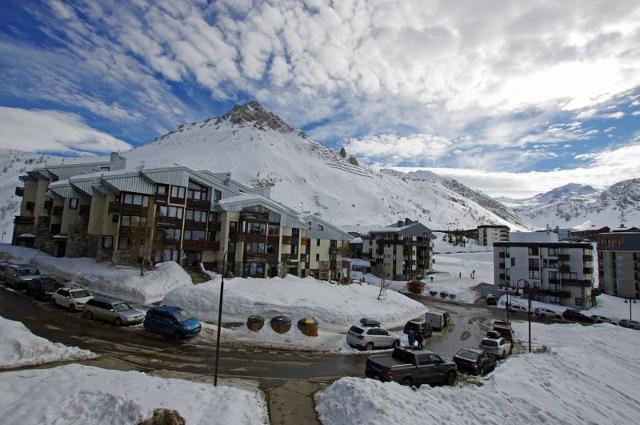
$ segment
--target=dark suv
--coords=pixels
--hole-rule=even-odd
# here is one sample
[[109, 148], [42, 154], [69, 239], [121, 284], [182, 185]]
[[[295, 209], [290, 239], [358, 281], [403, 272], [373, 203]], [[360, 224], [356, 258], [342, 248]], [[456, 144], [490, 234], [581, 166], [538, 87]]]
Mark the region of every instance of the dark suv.
[[496, 365], [496, 361], [495, 357], [479, 349], [471, 348], [464, 348], [459, 350], [453, 358], [453, 359], [457, 366], [457, 371], [464, 371], [476, 375], [483, 376], [487, 373], [495, 369]]
[[28, 295], [36, 299], [44, 301], [51, 300], [53, 293], [64, 286], [63, 284], [54, 279], [46, 277], [41, 277], [28, 281], [26, 284], [26, 291]]
[[567, 320], [577, 322], [583, 324], [592, 324], [596, 322], [595, 319], [585, 315], [576, 310], [572, 309], [568, 309], [563, 312], [562, 317]]

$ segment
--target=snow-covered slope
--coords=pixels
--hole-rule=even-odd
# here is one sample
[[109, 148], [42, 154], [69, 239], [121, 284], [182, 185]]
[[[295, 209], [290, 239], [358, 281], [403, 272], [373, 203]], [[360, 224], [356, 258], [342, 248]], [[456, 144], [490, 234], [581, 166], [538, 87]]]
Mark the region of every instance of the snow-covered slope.
[[125, 154], [131, 167], [141, 164], [145, 166], [180, 164], [195, 169], [207, 169], [220, 172], [230, 170], [235, 178], [250, 185], [271, 186], [272, 198], [300, 211], [320, 212], [322, 216], [340, 225], [357, 223], [367, 225], [387, 224], [401, 218], [409, 217], [420, 221], [433, 228], [446, 228], [450, 226], [471, 227], [483, 223], [507, 224], [517, 229], [525, 226], [515, 215], [502, 214], [506, 219], [477, 203], [486, 201], [477, 196], [472, 200], [451, 189], [453, 183], [435, 178], [425, 181], [418, 181], [388, 172], [378, 172], [359, 164], [355, 158], [340, 155], [293, 128], [255, 102], [235, 107], [224, 116], [197, 123], [187, 124], [149, 144], [137, 148]]
[[547, 226], [574, 227], [588, 225], [617, 227], [621, 225], [628, 226], [640, 224], [640, 178], [621, 181], [604, 190], [598, 190], [590, 186], [584, 186], [576, 184], [568, 184], [543, 194], [539, 194], [531, 198], [518, 200], [503, 200], [504, 203], [512, 207], [514, 211], [537, 227], [541, 228]]

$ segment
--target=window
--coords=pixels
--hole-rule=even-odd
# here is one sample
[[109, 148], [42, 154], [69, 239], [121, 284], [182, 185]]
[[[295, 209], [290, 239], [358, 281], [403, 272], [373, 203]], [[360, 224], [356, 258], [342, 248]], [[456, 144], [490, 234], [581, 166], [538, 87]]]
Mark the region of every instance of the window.
[[205, 240], [205, 235], [206, 235], [204, 230], [197, 230], [185, 229], [184, 234], [184, 239], [187, 240], [192, 240], [196, 241]]
[[178, 261], [178, 250], [168, 248], [163, 250], [163, 261]]
[[279, 227], [277, 226], [270, 225], [268, 229], [268, 235], [271, 236], [279, 236]]
[[185, 187], [179, 186], [171, 186], [171, 198], [175, 198], [184, 199], [185, 197]]
[[188, 209], [187, 211], [186, 209], [186, 217], [185, 215], [186, 220], [188, 220], [205, 223], [207, 220], [207, 212], [198, 210], [192, 210]]
[[69, 199], [69, 208], [72, 209], [77, 209], [78, 205], [78, 199], [76, 198], [73, 198]]
[[147, 217], [122, 215], [121, 218], [120, 225], [126, 227], [134, 227], [143, 226], [143, 227], [147, 225]]
[[266, 230], [266, 226], [264, 223], [250, 222], [248, 224], [248, 232], [254, 234], [265, 234]]
[[119, 219], [119, 215], [118, 214], [114, 214], [112, 217], [112, 223], [118, 223]]
[[118, 249], [120, 250], [124, 250], [128, 249], [129, 245], [129, 242], [127, 237], [120, 237], [118, 241]]
[[323, 225], [321, 224], [317, 224], [317, 230], [319, 231], [323, 231]]
[[102, 241], [102, 248], [109, 249], [111, 249], [113, 246], [113, 236], [103, 236]]
[[222, 196], [222, 192], [219, 190], [214, 190], [214, 200], [217, 201], [221, 200]]
[[540, 272], [537, 270], [529, 270], [529, 278], [532, 279], [540, 279]]
[[206, 186], [203, 186], [193, 182], [189, 182], [189, 187], [187, 191], [187, 195], [188, 199], [199, 200], [206, 200], [208, 191]]
[[320, 239], [317, 239], [316, 242], [316, 246], [318, 246], [319, 248], [320, 244]]
[[252, 253], [261, 254], [265, 253], [265, 244], [263, 243], [256, 242], [252, 242], [250, 243], [246, 243], [245, 248], [246, 246], [246, 252], [248, 253]]
[[144, 207], [148, 207], [149, 201], [149, 197], [146, 195], [127, 193], [126, 192], [122, 198], [122, 203], [125, 204], [140, 206]]
[[159, 228], [158, 227], [157, 232], [162, 240], [163, 239], [166, 242], [174, 242], [179, 241], [181, 233], [181, 229], [167, 228]]
[[264, 263], [249, 262], [245, 264], [245, 268], [244, 271], [246, 275], [251, 276], [264, 276]]
[[320, 255], [318, 254], [316, 254], [316, 261], [320, 261]]
[[171, 218], [182, 219], [183, 217], [183, 208], [181, 207], [165, 206], [160, 206], [159, 209], [159, 213], [160, 217], [166, 217]]
[[558, 248], [548, 248], [548, 255], [551, 256], [558, 256], [559, 251]]
[[229, 224], [230, 230], [234, 232], [237, 231], [238, 225], [237, 227], [238, 223], [235, 221], [230, 221]]
[[167, 193], [167, 186], [165, 185], [157, 185], [156, 190], [156, 194], [161, 195], [166, 195]]
[[511, 257], [511, 266], [514, 267], [516, 262], [515, 263], [515, 258], [513, 257]]

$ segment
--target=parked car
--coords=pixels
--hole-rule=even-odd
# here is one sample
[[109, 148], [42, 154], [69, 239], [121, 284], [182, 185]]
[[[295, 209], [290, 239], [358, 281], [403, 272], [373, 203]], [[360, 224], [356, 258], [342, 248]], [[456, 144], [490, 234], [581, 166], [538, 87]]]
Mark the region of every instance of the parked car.
[[596, 321], [590, 317], [583, 314], [576, 310], [572, 309], [568, 309], [563, 312], [562, 317], [567, 320], [576, 322], [584, 324], [592, 324]]
[[479, 348], [487, 353], [492, 355], [498, 358], [504, 359], [512, 353], [512, 347], [511, 343], [504, 338], [495, 339], [491, 338], [485, 338], [480, 342]]
[[484, 376], [487, 373], [495, 369], [496, 365], [496, 360], [494, 356], [489, 354], [482, 350], [473, 348], [462, 348], [454, 355], [453, 360], [456, 363], [458, 371], [464, 371], [474, 375]]
[[64, 285], [58, 281], [52, 278], [48, 277], [40, 277], [30, 281], [26, 283], [26, 291], [28, 295], [36, 299], [44, 301], [51, 300], [53, 293], [60, 288], [64, 287]]
[[623, 319], [618, 322], [618, 325], [622, 327], [638, 330], [640, 330], [640, 322], [635, 320], [629, 320]]
[[490, 294], [486, 296], [486, 304], [489, 305], [497, 305], [497, 299], [495, 295], [494, 294]]
[[486, 338], [497, 339], [501, 338], [502, 336], [499, 331], [493, 330], [488, 330], [485, 336]]
[[517, 312], [524, 313], [528, 313], [528, 308], [518, 304], [510, 303], [509, 304], [509, 311], [515, 313], [519, 313]]
[[367, 317], [364, 317], [360, 319], [360, 323], [362, 327], [380, 327], [381, 325], [380, 321], [379, 320]]
[[400, 336], [380, 327], [365, 328], [353, 325], [349, 330], [346, 337], [347, 343], [354, 348], [369, 350], [396, 347], [400, 347]]
[[113, 323], [117, 326], [139, 324], [143, 322], [145, 315], [143, 311], [131, 307], [127, 302], [120, 300], [104, 297], [95, 297], [87, 301], [84, 308], [83, 317], [90, 320], [95, 319], [104, 320]]
[[0, 261], [0, 281], [4, 283], [5, 281], [5, 276], [4, 278], [5, 272], [6, 270], [9, 265], [14, 263], [12, 263], [8, 261]]
[[558, 313], [555, 311], [545, 308], [535, 308], [534, 313], [535, 316], [539, 318], [547, 318], [558, 319], [562, 319], [562, 315]]
[[455, 383], [457, 375], [457, 368], [455, 363], [451, 361], [446, 361], [439, 355], [429, 351], [417, 351], [400, 348], [395, 348], [390, 356], [371, 356], [367, 360], [365, 373], [367, 377], [384, 381], [394, 381], [404, 385], [413, 386], [411, 385], [419, 386], [423, 384], [435, 385], [436, 384], [445, 384], [452, 385]]
[[26, 290], [26, 282], [40, 277], [40, 273], [37, 268], [27, 264], [7, 264], [4, 275], [5, 285], [20, 290]]
[[52, 302], [57, 305], [67, 308], [72, 311], [79, 311], [83, 309], [85, 305], [92, 297], [92, 296], [86, 289], [69, 287], [63, 287], [54, 292], [52, 296]]
[[425, 315], [425, 321], [430, 325], [433, 330], [440, 331], [444, 329], [447, 325], [449, 321], [449, 312], [427, 312]]
[[604, 323], [615, 324], [612, 320], [604, 316], [598, 315], [594, 315], [590, 316], [594, 321], [596, 323], [601, 324], [599, 323]]
[[148, 310], [143, 323], [145, 330], [153, 333], [157, 333], [177, 340], [194, 337], [200, 333], [202, 326], [199, 320], [180, 308], [171, 306], [159, 306]]
[[497, 332], [504, 338], [508, 341], [513, 344], [514, 339], [513, 338], [513, 332], [511, 327], [509, 323], [505, 321], [494, 321], [493, 326], [493, 330]]
[[403, 330], [403, 333], [408, 334], [411, 329], [415, 334], [420, 333], [423, 335], [423, 338], [429, 338], [432, 334], [432, 328], [427, 322], [418, 320], [411, 320], [406, 323]]

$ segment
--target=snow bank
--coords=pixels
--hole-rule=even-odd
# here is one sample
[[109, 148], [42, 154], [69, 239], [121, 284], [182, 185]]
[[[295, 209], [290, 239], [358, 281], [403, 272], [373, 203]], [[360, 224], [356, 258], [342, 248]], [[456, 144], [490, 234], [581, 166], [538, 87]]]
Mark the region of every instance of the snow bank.
[[[309, 316], [316, 318], [320, 323], [321, 329], [344, 330], [364, 316], [376, 317], [387, 327], [400, 326], [410, 319], [424, 314], [427, 310], [425, 306], [394, 291], [385, 291], [383, 299], [378, 300], [379, 289], [373, 286], [355, 284], [342, 286], [310, 278], [302, 278], [288, 275], [284, 278], [261, 279], [253, 278], [243, 278], [225, 279], [225, 285], [223, 315], [225, 322], [244, 322], [251, 314], [261, 314], [268, 319], [278, 314], [288, 315], [292, 320], [292, 328], [298, 319]], [[219, 300], [220, 280], [216, 279], [204, 284], [180, 287], [168, 293], [162, 304], [179, 306], [208, 322], [216, 322]]]
[[11, 256], [17, 261], [33, 263], [43, 272], [60, 276], [71, 280], [95, 292], [120, 298], [139, 304], [148, 304], [161, 301], [168, 292], [178, 287], [191, 286], [192, 282], [190, 277], [176, 262], [167, 262], [158, 264], [153, 270], [145, 272], [145, 276], [140, 276], [140, 271], [136, 268], [120, 266], [113, 266], [109, 263], [99, 262], [92, 258], [62, 258], [52, 257], [38, 250], [8, 245], [0, 245], [0, 251]]
[[59, 343], [54, 343], [35, 335], [21, 322], [9, 320], [0, 316], [0, 369], [8, 369], [59, 361], [81, 360], [93, 358], [97, 357], [94, 353], [74, 347], [66, 346]]
[[268, 424], [268, 417], [265, 400], [259, 390], [247, 390], [224, 385], [215, 387], [209, 384], [195, 383], [183, 380], [157, 378], [138, 372], [122, 372], [78, 365], [68, 365], [55, 368], [3, 373], [0, 382], [0, 415], [4, 423], [28, 425], [51, 424], [132, 425], [151, 417], [154, 409], [162, 407], [178, 411], [189, 425], [208, 424], [241, 425]]
[[[586, 423], [603, 424], [636, 424], [640, 413], [640, 394], [637, 389], [640, 378], [640, 358], [636, 352], [640, 341], [640, 332], [608, 325], [597, 325], [586, 327], [579, 325], [546, 325], [533, 323], [533, 337], [536, 348], [548, 347], [550, 351], [514, 356], [498, 367], [496, 371], [483, 380], [483, 385], [429, 388], [424, 386], [415, 391], [395, 383], [382, 383], [371, 379], [342, 378], [316, 396], [316, 408], [323, 425], [362, 423], [376, 425], [401, 423], [406, 424], [445, 424], [449, 425], [486, 423], [511, 425], [524, 423], [543, 424], [581, 425]], [[526, 336], [526, 324], [518, 323], [513, 326], [521, 339]]]
[[[607, 317], [614, 320], [629, 319], [629, 303], [625, 303], [625, 299], [605, 294], [597, 295], [597, 305], [588, 310], [581, 311], [583, 313], [589, 315], [599, 315]], [[631, 303], [632, 315], [633, 320], [640, 320], [640, 301], [635, 303]]]

